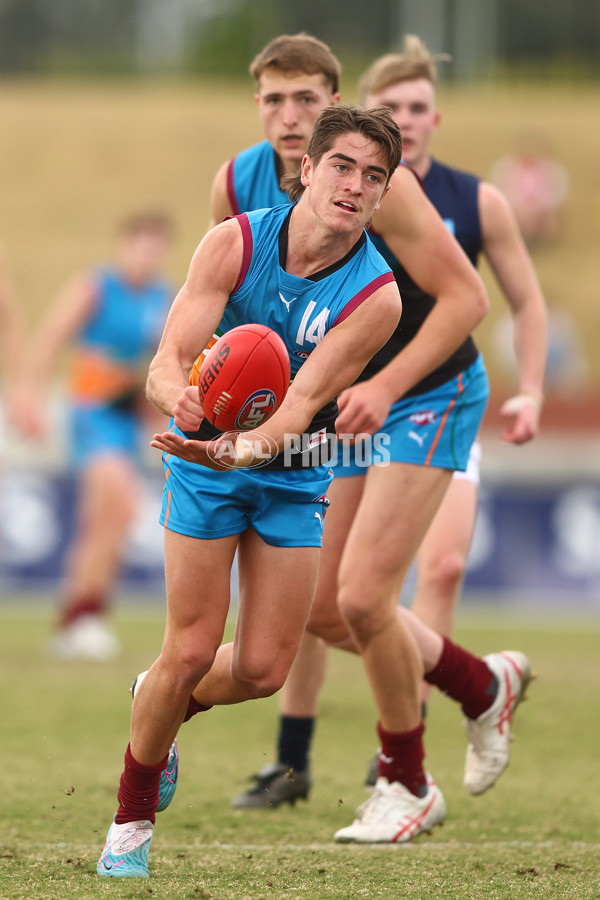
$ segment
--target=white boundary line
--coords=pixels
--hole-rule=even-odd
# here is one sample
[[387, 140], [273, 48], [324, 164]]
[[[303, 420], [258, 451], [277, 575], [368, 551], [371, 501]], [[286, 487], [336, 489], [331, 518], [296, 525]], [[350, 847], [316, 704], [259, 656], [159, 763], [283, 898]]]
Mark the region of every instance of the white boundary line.
[[[351, 852], [360, 850], [391, 851], [404, 850], [408, 851], [454, 849], [452, 848], [473, 849], [514, 848], [519, 849], [552, 849], [558, 852], [581, 849], [586, 850], [600, 850], [600, 843], [577, 841], [489, 841], [483, 842], [454, 840], [442, 841], [430, 841], [426, 839], [396, 844], [381, 843], [369, 844], [327, 842], [323, 843], [294, 844], [288, 843], [267, 844], [198, 843], [183, 844], [160, 841], [160, 845], [154, 848], [160, 853], [172, 850], [191, 852], [196, 851], [252, 852], [269, 851], [291, 852], [314, 851], [324, 851]], [[27, 847], [33, 849], [49, 849], [65, 851], [73, 850], [79, 845], [73, 841], [54, 843], [28, 843]], [[9, 840], [2, 843], [6, 847], [20, 847], [25, 850], [23, 842]]]

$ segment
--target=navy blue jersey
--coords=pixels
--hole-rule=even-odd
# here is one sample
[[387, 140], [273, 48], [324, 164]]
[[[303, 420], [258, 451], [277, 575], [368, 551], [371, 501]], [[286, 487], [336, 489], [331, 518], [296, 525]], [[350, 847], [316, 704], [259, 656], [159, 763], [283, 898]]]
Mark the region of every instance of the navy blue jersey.
[[267, 140], [243, 151], [230, 162], [227, 173], [227, 191], [230, 204], [235, 215], [257, 209], [274, 207], [289, 202], [287, 195], [279, 186], [280, 177], [275, 151]]
[[[218, 327], [217, 335], [243, 324], [253, 323], [264, 324], [278, 333], [288, 349], [292, 379], [329, 330], [346, 319], [363, 302], [383, 285], [394, 282], [394, 275], [364, 231], [346, 256], [323, 270], [305, 278], [286, 272], [288, 230], [293, 208], [288, 204], [270, 209], [260, 209], [238, 216], [244, 243], [242, 269]], [[321, 435], [324, 442], [333, 432], [337, 409], [336, 401], [332, 401], [314, 417], [306, 432], [312, 440]], [[204, 419], [197, 437], [208, 439], [220, 433]], [[278, 467], [275, 460], [269, 467]]]
[[[479, 181], [477, 177], [432, 160], [429, 171], [423, 180], [424, 191], [473, 264], [477, 263], [482, 244], [481, 228], [478, 209], [478, 191]], [[380, 236], [373, 232], [371, 236], [377, 248], [391, 267], [399, 287], [403, 305], [401, 322], [387, 344], [370, 360], [358, 380], [365, 380], [376, 374], [396, 356], [415, 336], [436, 302], [435, 298], [421, 290], [398, 261]], [[479, 355], [473, 339], [469, 337], [446, 361], [407, 392], [405, 397], [429, 391], [452, 378], [472, 364]]]

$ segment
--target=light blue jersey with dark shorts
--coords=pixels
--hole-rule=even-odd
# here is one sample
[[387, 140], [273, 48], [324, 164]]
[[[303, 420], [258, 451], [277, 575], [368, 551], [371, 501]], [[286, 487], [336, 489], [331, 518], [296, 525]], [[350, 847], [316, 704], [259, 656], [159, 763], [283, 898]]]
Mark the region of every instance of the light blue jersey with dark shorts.
[[[266, 325], [278, 333], [288, 349], [292, 379], [329, 330], [346, 319], [363, 302], [383, 285], [395, 281], [391, 271], [364, 233], [344, 259], [307, 279], [292, 275], [285, 270], [287, 254], [287, 231], [293, 210], [288, 204], [270, 209], [257, 210], [238, 217], [243, 237], [243, 261], [237, 284], [227, 304], [218, 330], [222, 333], [236, 326], [253, 322]], [[331, 469], [320, 454], [315, 465], [300, 451], [292, 460], [282, 453], [265, 467], [216, 471], [165, 454], [164, 462], [166, 479], [160, 523], [171, 530], [197, 538], [212, 539], [240, 533], [251, 526], [266, 543], [276, 546], [320, 546], [327, 489], [332, 477]], [[318, 440], [334, 425], [337, 408], [334, 402], [315, 416], [305, 435], [305, 447]], [[207, 426], [196, 437], [207, 438], [219, 433]]]

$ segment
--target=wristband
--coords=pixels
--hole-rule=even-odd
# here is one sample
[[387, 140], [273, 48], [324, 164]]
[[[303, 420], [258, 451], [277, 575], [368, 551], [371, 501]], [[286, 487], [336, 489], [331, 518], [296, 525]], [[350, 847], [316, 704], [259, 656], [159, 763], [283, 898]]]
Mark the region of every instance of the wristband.
[[520, 411], [529, 406], [533, 407], [536, 412], [540, 412], [542, 404], [541, 398], [528, 393], [524, 393], [515, 396], [505, 401], [500, 410], [500, 414], [511, 415], [517, 415]]

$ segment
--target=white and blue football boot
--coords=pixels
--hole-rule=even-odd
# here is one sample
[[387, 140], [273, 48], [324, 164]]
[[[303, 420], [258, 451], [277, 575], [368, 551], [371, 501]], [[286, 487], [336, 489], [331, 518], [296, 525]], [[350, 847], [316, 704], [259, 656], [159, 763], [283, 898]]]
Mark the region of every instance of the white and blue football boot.
[[108, 832], [105, 846], [97, 866], [97, 874], [104, 877], [134, 877], [149, 878], [148, 860], [153, 831], [153, 823], [148, 820], [140, 820], [119, 825], [112, 823]]

